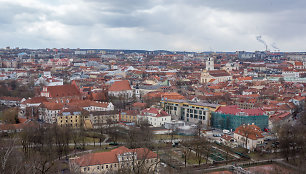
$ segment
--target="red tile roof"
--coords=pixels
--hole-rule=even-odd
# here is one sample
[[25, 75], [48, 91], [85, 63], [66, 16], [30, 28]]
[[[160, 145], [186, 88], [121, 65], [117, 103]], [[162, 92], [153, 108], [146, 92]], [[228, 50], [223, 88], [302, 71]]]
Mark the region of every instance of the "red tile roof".
[[66, 85], [54, 86], [48, 86], [47, 89], [49, 93], [49, 96], [52, 97], [59, 97], [76, 96], [80, 96], [80, 92], [76, 86], [75, 85], [67, 84]]
[[231, 141], [229, 140], [233, 139], [233, 137], [229, 135], [228, 135], [225, 134], [221, 136], [221, 138], [227, 141]]
[[87, 107], [92, 106], [99, 107], [108, 108], [106, 107], [110, 104], [107, 102], [99, 102], [87, 100], [72, 100], [71, 103], [70, 103], [67, 105], [80, 107], [84, 108], [82, 107]]
[[218, 108], [215, 112], [234, 115], [239, 115], [239, 113], [243, 112], [247, 114], [249, 115], [247, 116], [253, 116], [264, 115], [264, 111], [263, 110], [258, 108], [256, 109], [241, 109], [237, 107], [239, 106], [233, 105], [229, 106], [222, 106]]
[[254, 125], [242, 125], [237, 128], [236, 129], [234, 132], [235, 133], [248, 138], [254, 140], [256, 140], [260, 138], [264, 138], [263, 134], [262, 136], [262, 132], [261, 130], [258, 126]]
[[30, 103], [28, 104], [40, 103], [47, 102], [48, 101], [46, 97], [35, 97], [28, 99], [22, 103]]
[[99, 92], [95, 93], [90, 94], [92, 95], [92, 99], [96, 101], [103, 101], [107, 100], [107, 96], [105, 92]]
[[117, 156], [118, 154], [122, 154], [128, 152], [136, 152], [137, 156], [137, 159], [140, 160], [146, 159], [157, 158], [157, 154], [153, 152], [146, 148], [129, 149], [123, 146], [120, 147], [115, 149], [114, 149], [109, 152], [104, 152], [92, 153], [84, 155], [78, 158], [70, 160], [81, 166], [87, 166], [105, 164], [117, 163], [119, 162]]
[[166, 93], [162, 93], [161, 96], [162, 98], [167, 99], [165, 98], [170, 99], [185, 99], [185, 97], [175, 92], [164, 92]]
[[251, 77], [238, 77], [240, 78], [236, 78], [240, 81], [249, 81], [254, 79]]
[[141, 111], [142, 115], [145, 115], [147, 113], [156, 114], [155, 118], [156, 117], [170, 116], [169, 115], [169, 114], [163, 110], [162, 109], [152, 108], [148, 108], [146, 109], [145, 109]]
[[23, 98], [14, 97], [6, 96], [2, 96], [1, 98], [0, 96], [0, 100], [13, 101], [21, 101], [22, 99]]
[[128, 80], [124, 80], [120, 81], [115, 81], [111, 86], [109, 89], [109, 91], [121, 91], [132, 90]]
[[297, 61], [295, 62], [295, 66], [303, 66], [303, 62]]
[[289, 112], [279, 112], [281, 113], [277, 113], [275, 114], [270, 116], [269, 119], [274, 121], [281, 120], [282, 120], [289, 117], [290, 115], [291, 117], [291, 113]]
[[209, 74], [214, 77], [231, 76], [230, 75], [230, 74], [224, 70], [211, 70], [213, 71], [209, 71]]
[[137, 102], [132, 105], [134, 107], [142, 108], [146, 107], [146, 105], [148, 104], [144, 103]]
[[44, 102], [42, 107], [47, 108], [49, 110], [61, 110], [64, 106], [64, 104], [62, 103], [58, 103], [48, 102]]

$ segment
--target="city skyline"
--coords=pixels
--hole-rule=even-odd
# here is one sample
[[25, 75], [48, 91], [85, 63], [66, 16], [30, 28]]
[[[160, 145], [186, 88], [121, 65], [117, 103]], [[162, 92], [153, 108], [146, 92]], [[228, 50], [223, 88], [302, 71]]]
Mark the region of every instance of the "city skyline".
[[196, 0], [188, 1], [183, 0], [177, 1], [142, 1], [138, 0], [128, 1], [98, 1], [94, 0], [86, 1], [81, 0], [73, 1], [64, 1], [58, 0], [50, 2], [42, 0], [28, 0], [24, 1], [18, 0], [0, 0], [0, 13], [0, 38], [1, 36], [0, 47], [41, 48], [97, 48], [116, 49], [192, 51], [198, 52], [209, 51], [230, 51], [243, 50], [247, 51], [266, 50], [265, 42], [269, 51], [305, 51], [303, 44], [306, 40], [305, 29], [304, 7], [306, 2], [300, 0], [290, 1], [285, 0], [279, 1], [219, 1], [200, 1]]

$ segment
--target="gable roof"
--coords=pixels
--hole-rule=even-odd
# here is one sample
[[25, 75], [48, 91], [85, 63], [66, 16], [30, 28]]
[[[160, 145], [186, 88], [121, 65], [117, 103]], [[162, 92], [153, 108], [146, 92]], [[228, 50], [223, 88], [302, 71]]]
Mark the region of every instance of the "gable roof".
[[264, 138], [264, 135], [263, 137], [261, 129], [257, 126], [253, 124], [251, 125], [242, 125], [237, 128], [236, 129], [234, 132], [235, 133], [248, 138], [254, 140], [256, 140], [260, 138]]
[[144, 114], [147, 113], [155, 114], [155, 117], [160, 117], [169, 116], [169, 114], [163, 110], [162, 109], [152, 108], [147, 108], [141, 111], [142, 115], [146, 115]]
[[24, 101], [23, 103], [33, 104], [47, 102], [48, 101], [46, 97], [32, 97], [34, 98], [30, 98]]
[[132, 90], [128, 80], [123, 80], [121, 81], [115, 81], [108, 90], [111, 91], [119, 91]]
[[59, 103], [47, 102], [43, 102], [43, 106], [41, 107], [47, 108], [49, 110], [61, 110], [64, 106], [64, 104], [63, 103]]
[[243, 112], [250, 116], [255, 116], [264, 115], [264, 111], [263, 110], [258, 108], [254, 109], [241, 109], [237, 107], [239, 106], [235, 105], [230, 105], [232, 106], [220, 106], [215, 112], [234, 115], [239, 115], [239, 113]]
[[122, 146], [107, 152], [103, 152], [93, 153], [87, 154], [77, 158], [70, 160], [81, 166], [87, 166], [105, 164], [117, 163], [119, 162], [117, 156], [118, 155], [128, 152], [136, 152], [137, 156], [137, 159], [141, 159], [139, 160], [146, 159], [157, 158], [157, 154], [146, 148], [129, 149], [124, 146]]
[[213, 71], [208, 71], [211, 76], [215, 77], [230, 76], [230, 75], [227, 71], [223, 70], [211, 70]]
[[52, 97], [58, 97], [75, 96], [80, 96], [80, 92], [75, 85], [67, 84], [66, 85], [54, 86], [48, 86], [47, 89], [48, 93], [49, 91], [49, 96]]

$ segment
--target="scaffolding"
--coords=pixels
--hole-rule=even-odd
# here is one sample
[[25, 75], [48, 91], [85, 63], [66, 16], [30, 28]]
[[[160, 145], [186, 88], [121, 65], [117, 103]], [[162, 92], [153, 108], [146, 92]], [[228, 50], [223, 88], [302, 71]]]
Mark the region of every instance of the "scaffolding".
[[268, 116], [266, 115], [251, 116], [247, 116], [241, 115], [242, 116], [235, 115], [212, 112], [211, 115], [211, 119], [212, 127], [220, 129], [225, 129], [234, 131], [236, 128], [243, 124], [250, 124], [254, 123], [255, 125], [259, 127], [263, 130], [266, 128], [268, 128]]

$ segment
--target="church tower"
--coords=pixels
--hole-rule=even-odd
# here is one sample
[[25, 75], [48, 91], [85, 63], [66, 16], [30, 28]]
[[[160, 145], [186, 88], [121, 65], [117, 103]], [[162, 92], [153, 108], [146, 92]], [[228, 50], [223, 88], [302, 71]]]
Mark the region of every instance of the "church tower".
[[210, 56], [206, 62], [206, 70], [209, 71], [214, 70], [214, 58], [211, 57]]

